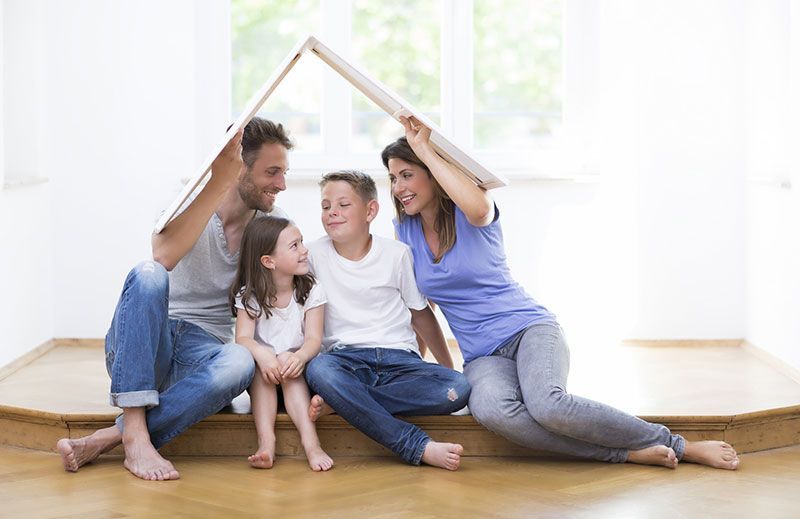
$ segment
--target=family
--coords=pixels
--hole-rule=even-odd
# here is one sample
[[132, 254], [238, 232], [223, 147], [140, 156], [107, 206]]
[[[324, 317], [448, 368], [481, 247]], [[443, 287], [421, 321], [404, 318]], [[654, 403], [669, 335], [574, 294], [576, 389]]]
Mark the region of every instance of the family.
[[[490, 430], [522, 446], [588, 459], [677, 467], [680, 460], [733, 471], [740, 463], [734, 448], [721, 441], [688, 441], [666, 428], [566, 391], [570, 354], [557, 319], [514, 280], [506, 263], [499, 210], [486, 192], [443, 160], [430, 145], [430, 130], [414, 118], [400, 118], [406, 134], [382, 150], [396, 213], [394, 239], [375, 236], [369, 227], [379, 211], [375, 181], [361, 171], [328, 172], [320, 181], [321, 220], [327, 236], [305, 245], [301, 232], [274, 203], [284, 189], [292, 141], [282, 125], [256, 117], [228, 143], [213, 163], [210, 180], [177, 217], [152, 239], [153, 259], [139, 264], [128, 274], [105, 341], [106, 365], [111, 379], [110, 402], [123, 410], [114, 425], [79, 439], [60, 439], [56, 446], [66, 470], [74, 471], [122, 443], [125, 469], [145, 480], [175, 480], [180, 474], [157, 450], [195, 423], [221, 410], [245, 390], [249, 391], [258, 440], [258, 450], [247, 459], [254, 468], [271, 468], [275, 460], [275, 420], [280, 396], [299, 433], [311, 470], [327, 471], [335, 464], [321, 446], [314, 424], [319, 417], [333, 412], [410, 464], [458, 470], [463, 452], [461, 444], [435, 442], [420, 428], [395, 416], [455, 413], [466, 406], [477, 421]], [[464, 358], [463, 374], [456, 370], [431, 305], [439, 306], [455, 336]], [[423, 361], [420, 347], [427, 347], [439, 363]]]

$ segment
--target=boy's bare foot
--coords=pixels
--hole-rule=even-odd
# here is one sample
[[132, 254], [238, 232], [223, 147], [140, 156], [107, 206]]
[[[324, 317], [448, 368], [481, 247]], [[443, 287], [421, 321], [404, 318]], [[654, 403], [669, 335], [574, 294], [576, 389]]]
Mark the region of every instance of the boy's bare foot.
[[180, 477], [178, 472], [170, 462], [162, 457], [150, 442], [149, 439], [135, 438], [130, 439], [123, 437], [123, 445], [125, 452], [124, 466], [134, 475], [144, 480], [155, 481], [176, 480]]
[[722, 469], [735, 470], [738, 468], [740, 461], [738, 455], [731, 445], [725, 442], [719, 441], [687, 441], [684, 452], [683, 461], [700, 464]]
[[426, 446], [422, 458], [423, 463], [453, 471], [459, 468], [461, 454], [463, 453], [463, 448], [460, 444], [444, 443], [429, 441]]
[[75, 472], [84, 465], [91, 462], [101, 455], [117, 446], [121, 441], [121, 435], [116, 425], [108, 428], [99, 430], [89, 436], [77, 439], [64, 438], [59, 440], [56, 446], [59, 453], [65, 470]]
[[266, 469], [272, 468], [275, 458], [275, 447], [276, 441], [275, 437], [265, 437], [259, 439], [259, 446], [256, 453], [248, 457], [248, 461], [253, 468]]
[[327, 471], [333, 467], [334, 463], [331, 457], [318, 445], [310, 448], [304, 448], [309, 465], [313, 471]]
[[678, 463], [677, 457], [673, 449], [662, 445], [657, 445], [648, 448], [637, 450], [630, 450], [628, 456], [628, 462], [646, 465], [658, 465], [673, 469], [677, 467]]
[[312, 422], [314, 422], [321, 417], [335, 412], [328, 404], [324, 402], [323, 398], [319, 395], [314, 395], [311, 399], [309, 408], [308, 413], [310, 418]]

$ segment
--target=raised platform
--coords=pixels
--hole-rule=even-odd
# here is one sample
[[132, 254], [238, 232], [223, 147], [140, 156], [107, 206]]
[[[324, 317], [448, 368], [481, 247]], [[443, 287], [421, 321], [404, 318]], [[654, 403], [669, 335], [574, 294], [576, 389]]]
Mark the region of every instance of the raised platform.
[[[570, 391], [616, 406], [649, 421], [662, 423], [688, 439], [718, 439], [728, 441], [741, 453], [800, 444], [800, 380], [795, 372], [784, 368], [750, 346], [737, 341], [671, 342], [629, 342], [602, 350], [602, 355], [582, 350], [573, 355]], [[105, 371], [102, 346], [100, 340], [54, 340], [0, 371], [0, 444], [52, 451], [59, 437], [78, 437], [112, 424], [118, 410], [107, 404], [108, 378]], [[256, 437], [247, 395], [242, 395], [228, 408], [192, 427], [162, 450], [168, 455], [245, 455], [255, 451]], [[461, 442], [467, 456], [526, 456], [543, 454], [513, 444], [489, 432], [469, 416], [408, 417], [437, 440]], [[361, 434], [336, 415], [321, 418], [317, 428], [325, 449], [333, 456], [382, 456], [390, 452]], [[299, 437], [287, 415], [280, 414], [277, 423], [277, 455], [302, 455]]]

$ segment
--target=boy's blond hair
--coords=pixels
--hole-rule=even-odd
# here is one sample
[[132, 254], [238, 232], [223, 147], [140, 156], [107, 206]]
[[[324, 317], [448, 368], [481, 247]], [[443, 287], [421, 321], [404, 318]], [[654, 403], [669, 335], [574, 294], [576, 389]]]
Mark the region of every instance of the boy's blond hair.
[[338, 170], [340, 171], [330, 172], [324, 175], [319, 183], [320, 188], [324, 188], [324, 186], [330, 182], [337, 181], [342, 181], [348, 183], [366, 204], [367, 203], [378, 198], [376, 185], [373, 179], [368, 175], [363, 172], [356, 170]]

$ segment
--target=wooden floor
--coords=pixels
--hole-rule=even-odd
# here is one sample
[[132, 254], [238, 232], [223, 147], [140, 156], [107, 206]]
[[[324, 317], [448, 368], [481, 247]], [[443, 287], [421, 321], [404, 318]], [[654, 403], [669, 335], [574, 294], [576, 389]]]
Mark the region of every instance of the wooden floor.
[[676, 518], [689, 517], [800, 518], [800, 446], [743, 455], [741, 469], [733, 473], [683, 463], [676, 469], [528, 458], [468, 458], [455, 473], [428, 467], [410, 467], [393, 458], [339, 458], [332, 472], [312, 473], [302, 459], [279, 458], [272, 471], [251, 470], [243, 458], [217, 457], [178, 457], [173, 459], [183, 478], [175, 482], [143, 482], [125, 472], [118, 457], [107, 457], [74, 473], [64, 473], [56, 454], [0, 446], [0, 517], [118, 518], [133, 517], [462, 517], [568, 517], [585, 518], [608, 517]]

